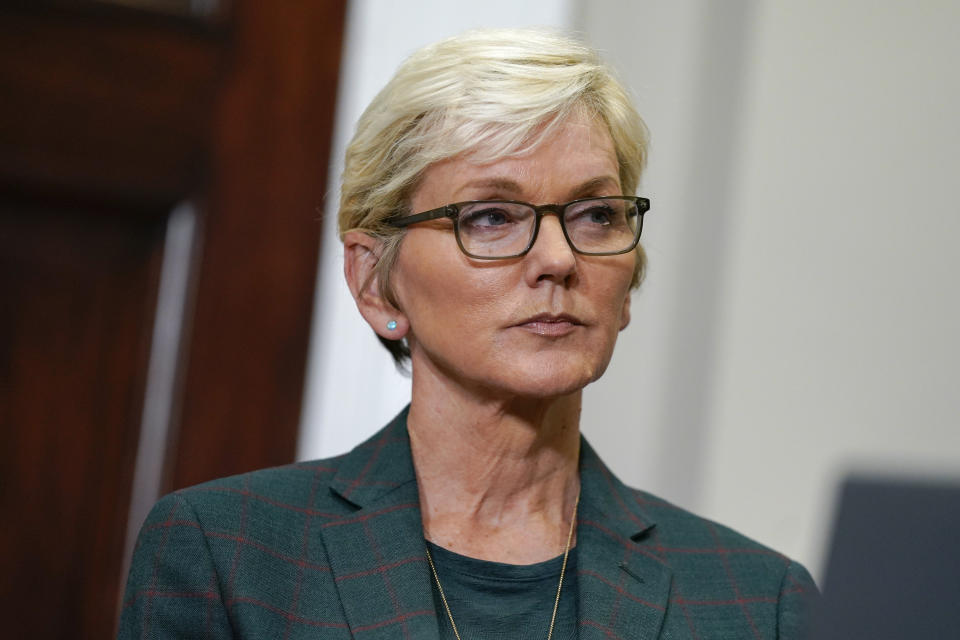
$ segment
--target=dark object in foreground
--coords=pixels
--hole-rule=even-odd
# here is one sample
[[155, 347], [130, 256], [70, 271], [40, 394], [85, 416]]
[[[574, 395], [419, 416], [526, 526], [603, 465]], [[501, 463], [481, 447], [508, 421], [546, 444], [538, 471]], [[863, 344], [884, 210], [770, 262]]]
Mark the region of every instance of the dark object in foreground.
[[861, 638], [880, 639], [960, 638], [960, 483], [911, 482], [860, 478], [847, 480], [843, 485], [828, 562], [822, 604], [813, 638], [820, 640]]

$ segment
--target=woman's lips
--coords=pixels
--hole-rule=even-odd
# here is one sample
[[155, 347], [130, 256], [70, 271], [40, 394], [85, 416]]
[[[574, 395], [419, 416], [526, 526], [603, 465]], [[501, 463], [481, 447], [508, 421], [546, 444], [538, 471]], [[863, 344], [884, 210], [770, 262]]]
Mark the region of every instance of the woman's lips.
[[520, 322], [516, 326], [523, 329], [542, 336], [551, 337], [560, 337], [568, 334], [583, 324], [574, 317], [564, 314], [557, 315], [547, 314], [540, 314]]

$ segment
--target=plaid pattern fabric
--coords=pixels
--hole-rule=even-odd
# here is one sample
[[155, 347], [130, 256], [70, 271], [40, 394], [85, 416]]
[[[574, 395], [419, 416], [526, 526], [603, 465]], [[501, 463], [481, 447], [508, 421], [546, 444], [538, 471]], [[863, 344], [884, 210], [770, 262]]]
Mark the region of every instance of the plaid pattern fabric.
[[[424, 547], [417, 491], [404, 411], [377, 435], [342, 457], [244, 474], [179, 491], [160, 500], [144, 523], [134, 554], [122, 610], [119, 637], [125, 640], [145, 638], [283, 639], [332, 638], [437, 640], [438, 623]], [[581, 502], [577, 532], [579, 638], [749, 639], [802, 637], [817, 590], [804, 567], [736, 533], [620, 483], [584, 441], [581, 456]]]

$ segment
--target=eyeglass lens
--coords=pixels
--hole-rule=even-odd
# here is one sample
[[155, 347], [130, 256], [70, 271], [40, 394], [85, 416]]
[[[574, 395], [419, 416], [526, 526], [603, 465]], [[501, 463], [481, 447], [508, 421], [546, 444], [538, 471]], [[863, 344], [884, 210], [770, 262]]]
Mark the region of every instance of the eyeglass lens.
[[[522, 253], [529, 245], [536, 228], [536, 211], [532, 206], [520, 203], [487, 201], [460, 205], [457, 226], [461, 244], [468, 253], [483, 257], [507, 257]], [[615, 253], [629, 249], [634, 243], [639, 217], [635, 203], [631, 199], [599, 198], [571, 203], [563, 208], [562, 223], [575, 250], [584, 253]]]

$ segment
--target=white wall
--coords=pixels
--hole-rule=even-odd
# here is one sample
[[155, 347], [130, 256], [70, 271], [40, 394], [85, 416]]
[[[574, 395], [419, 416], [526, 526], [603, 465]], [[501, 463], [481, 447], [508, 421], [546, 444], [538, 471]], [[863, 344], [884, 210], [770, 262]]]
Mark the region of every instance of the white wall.
[[842, 471], [854, 466], [926, 474], [935, 470], [960, 475], [960, 284], [960, 215], [955, 186], [960, 175], [960, 72], [960, 4], [948, 1], [820, 1], [763, 4], [757, 12], [749, 81], [744, 98], [744, 135], [732, 205], [737, 214], [728, 257], [712, 408], [712, 451], [705, 473], [704, 510], [734, 521], [819, 566], [819, 544], [830, 515], [830, 490]]
[[[830, 524], [833, 483], [849, 466], [960, 474], [958, 375], [960, 308], [954, 274], [960, 272], [960, 211], [950, 190], [959, 170], [960, 75], [952, 67], [960, 57], [960, 5], [950, 2], [810, 0], [804, 3], [694, 0], [656, 1], [582, 0], [530, 3], [394, 3], [369, 1], [352, 3], [335, 151], [335, 186], [343, 147], [359, 111], [412, 48], [471, 26], [545, 24], [576, 27], [614, 63], [633, 90], [653, 135], [651, 162], [641, 190], [654, 201], [643, 233], [651, 264], [648, 280], [633, 301], [633, 324], [623, 333], [610, 369], [586, 394], [582, 429], [623, 479], [739, 529], [803, 561], [819, 574], [823, 539]], [[300, 456], [316, 457], [344, 451], [375, 429], [405, 403], [410, 391], [357, 313], [341, 281], [341, 252], [328, 218]]]
[[[960, 475], [960, 401], [958, 397], [960, 302], [955, 276], [960, 270], [960, 212], [952, 186], [960, 172], [960, 76], [953, 65], [960, 57], [960, 4], [948, 2], [845, 1], [620, 3], [595, 0], [582, 18], [589, 38], [605, 47], [636, 91], [654, 135], [653, 157], [645, 185], [654, 200], [647, 240], [653, 266], [635, 314], [641, 324], [621, 339], [615, 367], [595, 391], [583, 427], [623, 476], [797, 557], [822, 576], [823, 543], [831, 522], [834, 485], [848, 469]], [[642, 384], [634, 396], [621, 369], [629, 370]], [[635, 428], [622, 432], [634, 403]]]

